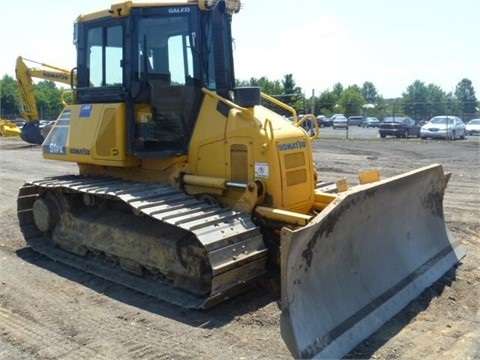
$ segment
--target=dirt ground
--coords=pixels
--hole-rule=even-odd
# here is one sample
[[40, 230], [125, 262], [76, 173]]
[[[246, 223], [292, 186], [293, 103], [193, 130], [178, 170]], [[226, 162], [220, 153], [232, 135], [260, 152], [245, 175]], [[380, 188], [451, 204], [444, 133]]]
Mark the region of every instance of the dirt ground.
[[[292, 358], [279, 334], [279, 294], [262, 287], [236, 298], [208, 311], [195, 311], [178, 308], [44, 258], [27, 248], [19, 231], [16, 213], [16, 195], [24, 180], [33, 180], [56, 174], [77, 173], [76, 165], [43, 160], [40, 147], [27, 144], [20, 139], [0, 138], [0, 359], [288, 359]], [[478, 137], [454, 142], [441, 141], [422, 141], [418, 139], [340, 138], [325, 131], [324, 139], [316, 140], [314, 146], [316, 166], [323, 180], [336, 180], [345, 176], [350, 183], [356, 183], [356, 172], [361, 169], [379, 168], [384, 178], [433, 163], [442, 163], [445, 170], [453, 173], [445, 196], [444, 207], [446, 221], [454, 237], [464, 245], [467, 255], [457, 268], [453, 269], [378, 331], [349, 354], [347, 358], [406, 359], [480, 359], [480, 154]]]

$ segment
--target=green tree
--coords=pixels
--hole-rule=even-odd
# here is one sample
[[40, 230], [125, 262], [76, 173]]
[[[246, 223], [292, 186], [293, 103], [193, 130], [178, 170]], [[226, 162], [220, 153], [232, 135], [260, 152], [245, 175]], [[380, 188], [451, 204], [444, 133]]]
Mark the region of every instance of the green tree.
[[464, 120], [468, 120], [474, 117], [477, 111], [478, 103], [472, 83], [469, 79], [463, 78], [457, 85], [454, 94], [459, 106], [461, 112], [460, 116], [464, 117]]
[[362, 86], [361, 93], [366, 103], [373, 104], [375, 104], [377, 100], [378, 94], [377, 90], [373, 83], [368, 81], [365, 81]]
[[404, 112], [401, 99], [387, 99], [385, 105], [385, 116], [389, 117], [400, 116], [404, 115]]
[[418, 81], [420, 80], [415, 80], [412, 84], [408, 86], [406, 91], [402, 95], [402, 100], [401, 102], [404, 114], [412, 117], [416, 119], [423, 119], [428, 117], [430, 113], [429, 109], [428, 100], [428, 89], [424, 82]]
[[[323, 114], [329, 116], [335, 113], [341, 113], [355, 115], [362, 113], [366, 116], [376, 116], [380, 118], [394, 115], [398, 116], [407, 115], [419, 120], [427, 120], [435, 115], [444, 114], [458, 115], [467, 120], [478, 115], [479, 102], [475, 95], [475, 91], [469, 79], [463, 79], [458, 83], [454, 93], [446, 93], [438, 86], [434, 84], [425, 85], [421, 80], [415, 80], [405, 91], [401, 97], [386, 100], [378, 92], [374, 84], [369, 81], [365, 81], [361, 88], [357, 85], [352, 85], [346, 88], [339, 82], [334, 85], [332, 90], [327, 90], [323, 92], [316, 98], [305, 99], [301, 88], [296, 85], [292, 74], [286, 74], [282, 81], [271, 81], [264, 77], [257, 79], [253, 78], [249, 81], [237, 82], [237, 86], [261, 86], [263, 92], [271, 95], [278, 94], [278, 99], [291, 106], [299, 112], [311, 111], [312, 100], [315, 101], [315, 114]], [[367, 110], [360, 108], [366, 103], [375, 104], [375, 107]]]
[[333, 87], [332, 91], [338, 99], [341, 95], [344, 89], [343, 85], [340, 83], [336, 83]]
[[334, 92], [330, 91], [326, 91], [322, 92], [316, 101], [315, 108], [316, 113], [319, 114], [323, 114], [327, 116], [330, 116], [334, 114], [335, 110], [335, 105], [337, 104], [338, 98], [335, 94]]
[[455, 97], [454, 93], [450, 92], [445, 95], [444, 103], [444, 107], [445, 111], [441, 114], [462, 116], [461, 104], [460, 103]]
[[429, 84], [427, 88], [427, 93], [428, 115], [420, 120], [427, 120], [432, 117], [436, 115], [442, 114], [446, 114], [446, 95], [444, 91], [438, 86], [434, 84]]
[[292, 74], [287, 74], [285, 75], [284, 76], [284, 80], [283, 78], [282, 83], [284, 90], [285, 94], [295, 94], [300, 95], [302, 90], [297, 87]]
[[357, 115], [362, 114], [362, 106], [366, 103], [361, 93], [361, 89], [356, 85], [352, 85], [344, 90], [343, 91], [339, 99], [339, 104], [342, 111], [346, 116]]
[[63, 105], [61, 99], [62, 90], [58, 89], [53, 81], [41, 81], [35, 85], [35, 91], [37, 106], [39, 113], [41, 118], [46, 119], [55, 119], [63, 109]]
[[250, 86], [250, 82], [246, 80], [242, 80], [236, 79], [235, 82], [235, 87], [246, 87]]
[[276, 96], [274, 95], [283, 94], [284, 91], [280, 81], [278, 80], [271, 81], [266, 77], [262, 77], [259, 79], [253, 77], [247, 81], [236, 81], [236, 87], [248, 87], [253, 86], [260, 87], [261, 91], [266, 94]]
[[[262, 92], [275, 98], [280, 101], [285, 103], [289, 102], [296, 101], [296, 96], [290, 95], [285, 95], [283, 86], [279, 80], [270, 81], [267, 77], [261, 77], [260, 79], [252, 78], [248, 81], [236, 81], [236, 86], [255, 86], [260, 87]], [[290, 114], [280, 107], [279, 107], [268, 101], [262, 101], [262, 105], [274, 111], [283, 115], [290, 116]]]
[[[354, 84], [349, 86], [348, 85], [348, 89], [350, 89], [354, 90], [359, 93], [362, 94], [362, 90], [358, 85]], [[363, 98], [363, 95], [362, 96]]]
[[281, 82], [284, 90], [284, 95], [292, 95], [290, 98], [286, 97], [285, 103], [291, 106], [299, 113], [304, 112], [305, 106], [305, 100], [302, 93], [302, 89], [296, 86], [296, 84], [292, 74], [286, 74]]
[[[45, 119], [56, 119], [64, 106], [62, 99], [63, 88], [57, 88], [55, 83], [52, 81], [44, 80], [34, 85], [34, 91], [37, 110], [41, 117]], [[17, 80], [10, 76], [6, 75], [0, 80], [1, 104], [1, 115], [8, 118], [13, 118], [21, 115], [22, 107], [26, 105], [21, 103], [18, 89]], [[70, 94], [70, 99], [66, 96], [66, 100], [70, 100], [69, 103], [73, 102]]]
[[0, 93], [1, 97], [0, 101], [1, 107], [0, 112], [0, 116], [3, 116], [11, 118], [15, 117], [19, 112], [19, 102], [18, 89], [16, 80], [12, 76], [5, 75], [0, 81]]
[[373, 116], [377, 117], [381, 119], [389, 115], [389, 106], [386, 100], [380, 95], [378, 95], [376, 99], [375, 108], [369, 111], [368, 112], [368, 116]]
[[262, 77], [259, 81], [259, 85], [264, 93], [271, 95], [280, 94], [284, 93], [284, 89], [280, 81], [278, 80], [271, 81], [266, 78], [267, 77]]

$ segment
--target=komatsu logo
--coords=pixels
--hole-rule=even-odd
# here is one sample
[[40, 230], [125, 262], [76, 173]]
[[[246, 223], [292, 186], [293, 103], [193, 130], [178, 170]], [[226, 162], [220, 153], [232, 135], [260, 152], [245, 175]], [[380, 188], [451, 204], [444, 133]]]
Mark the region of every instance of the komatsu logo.
[[292, 150], [301, 149], [306, 147], [306, 143], [307, 142], [298, 140], [292, 142], [281, 144], [278, 145], [279, 151], [285, 151]]
[[190, 8], [186, 7], [181, 7], [177, 8], [169, 8], [168, 11], [170, 13], [188, 13], [190, 12]]
[[67, 80], [68, 78], [68, 76], [61, 74], [57, 74], [44, 72], [43, 75], [44, 78], [48, 78], [57, 79]]
[[89, 149], [83, 148], [70, 148], [69, 150], [70, 154], [79, 155], [90, 155], [91, 153]]

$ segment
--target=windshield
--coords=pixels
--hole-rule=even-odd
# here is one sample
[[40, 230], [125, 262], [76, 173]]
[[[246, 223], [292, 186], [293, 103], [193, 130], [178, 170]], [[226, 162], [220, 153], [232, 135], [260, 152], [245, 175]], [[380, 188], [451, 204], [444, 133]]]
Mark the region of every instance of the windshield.
[[442, 117], [440, 118], [435, 118], [430, 121], [433, 124], [454, 124], [454, 119], [452, 118]]
[[146, 77], [163, 80], [166, 85], [184, 85], [187, 78], [193, 78], [192, 34], [189, 27], [189, 19], [185, 16], [166, 16], [164, 17], [152, 17], [140, 19], [139, 23], [138, 40], [138, 73], [140, 77]]
[[404, 122], [404, 118], [402, 117], [389, 117], [385, 119], [384, 122], [400, 122], [398, 123]]
[[123, 82], [123, 70], [121, 65], [123, 58], [123, 29], [121, 25], [107, 27], [101, 25], [88, 29], [87, 38], [87, 55], [88, 53], [87, 63], [89, 71], [89, 85], [92, 87], [121, 86]]

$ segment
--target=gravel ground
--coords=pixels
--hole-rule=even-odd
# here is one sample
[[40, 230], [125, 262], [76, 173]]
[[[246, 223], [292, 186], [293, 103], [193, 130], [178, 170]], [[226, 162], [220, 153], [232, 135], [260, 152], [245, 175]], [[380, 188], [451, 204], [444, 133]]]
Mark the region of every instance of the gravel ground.
[[[23, 241], [16, 216], [16, 198], [19, 188], [25, 179], [37, 179], [56, 174], [77, 173], [76, 165], [43, 160], [39, 146], [31, 146], [18, 139], [0, 138], [1, 221], [0, 244], [0, 359], [263, 359], [291, 359], [290, 354], [279, 335], [279, 293], [262, 287], [205, 312], [181, 309], [49, 260], [31, 251]], [[444, 207], [446, 221], [454, 237], [464, 245], [468, 254], [457, 267], [449, 272], [373, 335], [349, 354], [349, 358], [406, 359], [480, 359], [480, 179], [479, 138], [471, 137], [461, 141], [423, 141], [419, 139], [379, 139], [377, 129], [350, 128], [347, 140], [345, 131], [325, 128], [314, 144], [315, 162], [322, 180], [329, 181], [344, 177], [355, 184], [358, 169], [379, 168], [384, 178], [433, 163], [440, 163], [453, 174], [445, 196]]]

